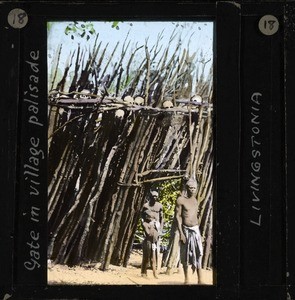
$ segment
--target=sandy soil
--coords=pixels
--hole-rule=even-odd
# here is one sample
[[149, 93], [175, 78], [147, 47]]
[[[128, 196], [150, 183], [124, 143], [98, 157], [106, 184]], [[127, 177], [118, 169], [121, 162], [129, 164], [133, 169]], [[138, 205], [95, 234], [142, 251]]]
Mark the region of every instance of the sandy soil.
[[[111, 265], [108, 271], [102, 271], [98, 269], [101, 264], [70, 267], [63, 265], [53, 265], [48, 267], [48, 285], [65, 285], [69, 284], [74, 285], [131, 285], [180, 285], [184, 283], [184, 277], [182, 268], [173, 270], [171, 275], [165, 275], [166, 268], [162, 268], [158, 273], [158, 279], [153, 277], [152, 270], [148, 270], [148, 278], [141, 277], [140, 271], [142, 256], [141, 250], [134, 250], [130, 257], [129, 264], [127, 268]], [[212, 270], [203, 270], [203, 279], [206, 284], [212, 284], [213, 278]], [[197, 274], [190, 274], [191, 284], [196, 284], [197, 280]]]

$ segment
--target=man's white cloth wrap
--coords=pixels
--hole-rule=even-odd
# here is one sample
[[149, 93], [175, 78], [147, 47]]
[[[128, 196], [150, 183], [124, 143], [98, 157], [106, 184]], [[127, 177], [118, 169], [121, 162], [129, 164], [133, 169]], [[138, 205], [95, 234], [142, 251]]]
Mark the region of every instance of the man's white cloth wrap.
[[192, 265], [192, 268], [193, 272], [197, 269], [201, 269], [201, 262], [203, 254], [203, 250], [201, 234], [200, 233], [199, 227], [198, 225], [191, 227], [187, 227], [189, 226], [182, 225], [183, 231], [185, 235], [186, 239], [186, 243], [180, 242], [180, 259], [182, 264], [185, 265]]

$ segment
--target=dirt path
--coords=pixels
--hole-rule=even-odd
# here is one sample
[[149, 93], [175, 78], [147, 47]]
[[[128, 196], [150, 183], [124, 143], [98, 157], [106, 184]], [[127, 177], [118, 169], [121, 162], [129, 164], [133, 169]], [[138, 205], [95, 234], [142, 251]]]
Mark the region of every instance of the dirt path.
[[[165, 274], [166, 268], [162, 268], [159, 272], [158, 279], [154, 278], [151, 270], [148, 270], [148, 277], [146, 278], [141, 277], [140, 270], [142, 256], [141, 251], [137, 250], [132, 252], [129, 262], [129, 264], [127, 268], [111, 265], [108, 271], [103, 272], [99, 270], [99, 264], [92, 266], [87, 266], [79, 267], [81, 266], [70, 267], [63, 265], [55, 265], [48, 269], [48, 285], [65, 285], [69, 284], [74, 285], [81, 285], [85, 284], [90, 285], [158, 285], [182, 285], [184, 281], [184, 277], [182, 269], [180, 270], [175, 269], [170, 276]], [[212, 270], [203, 270], [203, 279], [206, 284], [212, 284], [213, 279]], [[194, 273], [191, 277], [192, 284], [196, 284], [197, 277]]]

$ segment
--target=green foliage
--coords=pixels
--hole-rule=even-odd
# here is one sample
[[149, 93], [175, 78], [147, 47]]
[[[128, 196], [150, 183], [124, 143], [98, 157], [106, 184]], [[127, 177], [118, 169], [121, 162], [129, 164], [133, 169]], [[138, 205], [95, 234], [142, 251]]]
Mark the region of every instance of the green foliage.
[[75, 22], [71, 23], [66, 27], [65, 32], [66, 35], [70, 35], [71, 39], [73, 39], [73, 41], [75, 37], [86, 38], [87, 42], [90, 38], [90, 37], [96, 33], [92, 22], [83, 22], [73, 21]]
[[[112, 21], [111, 23], [111, 27], [117, 29], [115, 30], [119, 30], [120, 29], [119, 24], [120, 23], [125, 23], [122, 21]], [[127, 24], [129, 24], [129, 26], [133, 26], [133, 23], [131, 22]]]
[[49, 33], [51, 29], [53, 24], [52, 22], [47, 22], [47, 30]]
[[175, 212], [175, 206], [177, 197], [180, 195], [181, 187], [181, 179], [176, 179], [178, 180], [172, 180], [163, 182], [159, 187], [160, 194], [159, 196], [160, 202], [161, 202], [163, 206], [164, 218], [164, 233], [162, 238], [162, 242], [164, 245], [168, 245], [170, 234], [170, 232]]
[[113, 21], [112, 24], [112, 28], [117, 28], [115, 29], [119, 30], [119, 25], [118, 27], [119, 21]]

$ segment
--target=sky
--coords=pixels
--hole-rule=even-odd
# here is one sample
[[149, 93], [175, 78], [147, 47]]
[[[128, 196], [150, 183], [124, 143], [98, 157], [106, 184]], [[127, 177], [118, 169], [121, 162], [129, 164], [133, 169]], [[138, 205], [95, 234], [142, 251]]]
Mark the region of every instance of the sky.
[[[106, 22], [102, 21], [96, 22], [93, 21], [94, 29], [99, 35], [98, 42], [102, 41], [102, 49], [109, 42], [108, 50], [106, 53], [106, 58], [110, 57], [112, 50], [118, 41], [124, 42], [127, 35], [131, 42], [129, 51], [133, 51], [137, 47], [145, 44], [148, 38], [147, 44], [150, 49], [155, 43], [159, 34], [163, 31], [163, 37], [161, 41], [164, 49], [169, 43], [169, 39], [174, 29], [178, 36], [170, 43], [171, 53], [173, 52], [179, 37], [181, 37], [183, 47], [189, 47], [191, 53], [195, 52], [199, 53], [202, 52], [206, 60], [213, 59], [213, 22], [192, 22], [150, 21], [126, 21], [118, 23], [118, 29], [112, 27], [113, 22]], [[93, 35], [87, 42], [85, 38], [80, 38], [76, 36], [73, 41], [70, 35], [65, 35], [65, 30], [68, 25], [74, 22], [52, 22], [48, 34], [48, 66], [50, 71], [55, 53], [59, 44], [63, 44], [63, 48], [60, 60], [60, 67], [63, 68], [67, 59], [72, 51], [76, 49], [78, 44], [84, 47], [88, 47], [94, 44], [95, 38]], [[117, 61], [121, 53], [120, 45], [119, 48], [113, 60]], [[141, 51], [136, 55], [143, 56], [145, 52]], [[210, 63], [207, 66], [207, 72], [209, 71]]]

